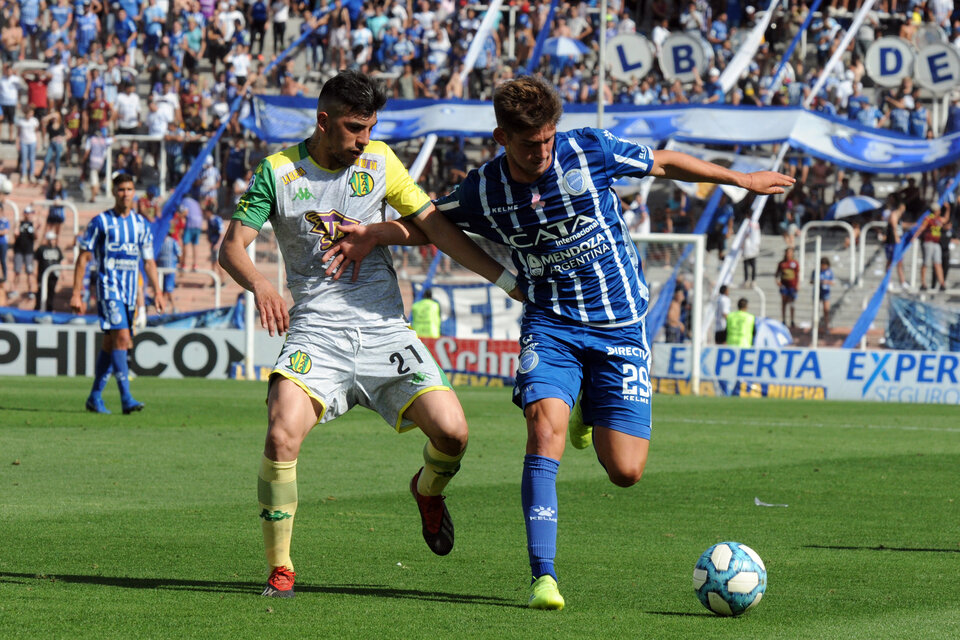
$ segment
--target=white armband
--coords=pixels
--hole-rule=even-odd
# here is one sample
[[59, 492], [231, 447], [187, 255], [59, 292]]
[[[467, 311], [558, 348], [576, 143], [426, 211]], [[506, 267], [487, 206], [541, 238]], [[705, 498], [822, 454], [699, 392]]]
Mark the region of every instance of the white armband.
[[494, 284], [506, 292], [509, 293], [517, 286], [517, 278], [509, 270], [505, 268]]

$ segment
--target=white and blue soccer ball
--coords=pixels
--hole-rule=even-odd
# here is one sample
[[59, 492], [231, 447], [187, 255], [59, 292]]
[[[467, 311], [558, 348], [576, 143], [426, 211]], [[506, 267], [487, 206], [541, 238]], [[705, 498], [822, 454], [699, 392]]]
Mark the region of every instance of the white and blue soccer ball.
[[701, 603], [713, 613], [723, 616], [736, 616], [745, 612], [760, 602], [767, 585], [767, 575], [763, 561], [754, 550], [740, 543], [729, 541], [716, 544], [707, 549], [699, 558], [693, 571], [693, 586]]

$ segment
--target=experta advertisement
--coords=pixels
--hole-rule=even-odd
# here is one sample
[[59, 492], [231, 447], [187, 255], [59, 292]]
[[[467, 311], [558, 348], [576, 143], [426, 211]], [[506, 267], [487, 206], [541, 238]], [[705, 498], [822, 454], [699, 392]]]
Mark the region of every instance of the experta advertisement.
[[[700, 395], [737, 395], [753, 397], [772, 397], [926, 403], [960, 405], [960, 355], [951, 352], [781, 348], [773, 349], [706, 346], [703, 350], [700, 366]], [[689, 345], [657, 343], [653, 348], [653, 390], [663, 393], [690, 394], [691, 352]]]

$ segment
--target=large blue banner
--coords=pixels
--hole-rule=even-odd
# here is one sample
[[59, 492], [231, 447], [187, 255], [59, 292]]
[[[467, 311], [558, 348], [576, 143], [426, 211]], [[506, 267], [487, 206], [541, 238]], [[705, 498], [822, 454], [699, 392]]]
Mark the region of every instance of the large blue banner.
[[886, 346], [890, 349], [928, 351], [960, 351], [960, 311], [942, 306], [922, 302], [912, 297], [894, 296], [889, 298], [888, 310], [889, 314], [886, 335]]
[[[785, 108], [720, 105], [676, 105], [639, 108], [632, 105], [611, 105], [605, 108], [606, 129], [621, 137], [654, 145], [669, 138], [682, 142], [731, 146], [790, 142], [791, 146], [845, 168], [874, 173], [905, 173], [930, 170], [960, 160], [960, 132], [934, 139], [913, 138], [889, 130], [869, 128], [852, 121], [794, 107]], [[380, 114], [373, 137], [388, 141], [404, 140], [428, 135], [489, 137], [496, 125], [492, 103], [480, 101], [391, 100]], [[254, 114], [243, 123], [268, 142], [293, 142], [309, 137], [315, 127], [316, 98], [258, 95], [254, 97]], [[596, 126], [596, 106], [575, 104], [566, 106], [559, 128], [565, 130]]]

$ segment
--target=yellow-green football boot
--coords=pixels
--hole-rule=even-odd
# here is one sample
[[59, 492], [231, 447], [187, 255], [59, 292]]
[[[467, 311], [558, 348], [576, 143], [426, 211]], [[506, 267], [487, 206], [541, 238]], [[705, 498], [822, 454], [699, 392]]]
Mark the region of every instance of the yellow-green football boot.
[[563, 597], [559, 592], [556, 580], [550, 574], [545, 574], [539, 578], [533, 583], [531, 596], [528, 604], [529, 608], [547, 610], [559, 610], [563, 609], [565, 602]]

